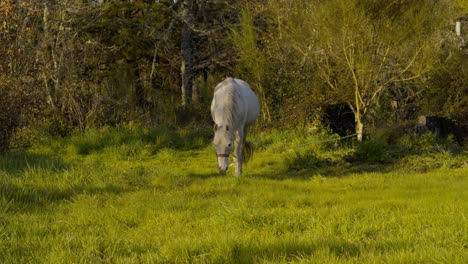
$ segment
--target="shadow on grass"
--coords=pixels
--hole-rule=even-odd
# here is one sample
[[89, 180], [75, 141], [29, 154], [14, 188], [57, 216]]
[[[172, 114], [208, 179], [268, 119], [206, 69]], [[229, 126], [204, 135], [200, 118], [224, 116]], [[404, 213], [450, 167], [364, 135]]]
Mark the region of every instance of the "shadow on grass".
[[238, 177], [228, 173], [224, 175], [221, 175], [217, 173], [191, 173], [187, 176], [192, 179], [202, 179], [204, 180], [216, 178], [254, 178], [274, 180], [285, 180], [290, 179], [307, 180], [317, 175], [324, 177], [345, 177], [352, 174], [367, 173], [384, 173], [392, 171], [391, 167], [387, 167], [376, 164], [366, 164], [368, 165], [351, 166], [350, 168], [336, 167], [312, 168], [307, 168], [295, 171], [289, 170], [279, 170], [274, 172], [260, 173], [256, 173], [255, 170], [251, 170]]
[[[143, 188], [151, 188], [152, 172], [141, 166], [131, 167], [125, 170], [115, 170], [116, 175], [108, 174], [106, 167], [102, 168], [102, 161], [90, 165], [80, 164], [69, 164], [60, 158], [53, 155], [39, 154], [19, 151], [0, 155], [0, 212], [29, 212], [43, 210], [62, 202], [72, 200], [78, 195], [120, 194], [137, 190]], [[103, 178], [93, 178], [100, 176], [103, 171]], [[108, 180], [107, 176], [112, 176]]]
[[277, 242], [265, 245], [253, 246], [255, 245], [245, 245], [237, 243], [231, 246], [230, 255], [232, 263], [255, 263], [259, 261], [290, 261], [302, 259], [310, 259], [317, 255], [326, 255], [341, 259], [349, 259], [358, 257], [367, 254], [365, 253], [382, 254], [393, 252], [397, 252], [406, 249], [410, 246], [407, 242], [399, 241], [394, 242], [382, 241], [351, 242], [340, 240], [328, 240], [322, 239], [318, 241], [304, 242]]
[[213, 178], [230, 177], [227, 175], [222, 175], [218, 173], [213, 170], [213, 173], [189, 173], [188, 176], [189, 178], [196, 179], [209, 179]]
[[[345, 162], [333, 162], [328, 159], [322, 159], [313, 165], [305, 166], [295, 165], [292, 167], [287, 165], [280, 169], [272, 170], [268, 170], [265, 172], [258, 173], [255, 168], [248, 168], [244, 169], [244, 174], [239, 177], [251, 178], [261, 178], [275, 180], [284, 180], [289, 179], [306, 180], [317, 175], [325, 177], [345, 177], [352, 174], [367, 173], [384, 173], [392, 171], [394, 167], [391, 163], [386, 164], [374, 163], [359, 163], [353, 164]], [[188, 174], [188, 178], [199, 179], [205, 179], [229, 177], [236, 178], [230, 170], [224, 175], [219, 174], [214, 167], [213, 172], [207, 173], [192, 173]]]
[[254, 177], [281, 180], [288, 179], [308, 179], [317, 175], [324, 177], [345, 177], [351, 175], [365, 173], [388, 173], [398, 171], [402, 171], [410, 173], [424, 173], [443, 168], [462, 168], [468, 166], [468, 151], [456, 153], [431, 152], [412, 154], [414, 153], [406, 153], [397, 157], [390, 158], [381, 162], [374, 162], [354, 160], [347, 160], [346, 156], [334, 160], [318, 157], [297, 156], [283, 161], [284, 166], [280, 169], [266, 173], [256, 173], [255, 169], [251, 170], [250, 176]]
[[37, 154], [26, 152], [13, 152], [0, 155], [0, 172], [3, 171], [10, 174], [17, 174], [21, 173], [30, 168], [41, 169], [49, 170], [54, 172], [61, 171], [68, 169], [69, 165], [67, 164], [60, 158], [42, 154]]
[[107, 193], [105, 194], [115, 194], [117, 195], [129, 191], [128, 188], [112, 185], [108, 185], [104, 187], [86, 187], [78, 186], [62, 189], [48, 186], [46, 187], [20, 186], [9, 183], [0, 183], [0, 200], [6, 201], [6, 205], [0, 212], [7, 212], [11, 213], [41, 211], [46, 209], [49, 205], [71, 200], [77, 195], [84, 194], [90, 195]]
[[284, 168], [264, 173], [257, 173], [254, 168], [248, 172], [247, 177], [264, 178], [274, 180], [284, 180], [289, 179], [306, 180], [318, 175], [325, 177], [331, 177], [335, 178], [344, 177], [354, 174], [367, 173], [384, 173], [391, 172], [394, 168], [394, 164], [364, 163], [359, 163], [353, 164], [340, 161], [331, 161], [326, 159], [322, 161], [321, 165], [315, 166], [307, 166], [292, 168], [285, 166]]
[[104, 128], [98, 129], [91, 129], [81, 134], [77, 134], [65, 139], [65, 145], [69, 145], [76, 155], [87, 155], [93, 153], [103, 152], [105, 149], [114, 148], [130, 148], [126, 151], [140, 153], [145, 147], [152, 155], [163, 149], [182, 150], [192, 150], [204, 148], [211, 142], [211, 129], [207, 127], [203, 127], [196, 129], [179, 129], [166, 127], [133, 129], [123, 127], [117, 128]]

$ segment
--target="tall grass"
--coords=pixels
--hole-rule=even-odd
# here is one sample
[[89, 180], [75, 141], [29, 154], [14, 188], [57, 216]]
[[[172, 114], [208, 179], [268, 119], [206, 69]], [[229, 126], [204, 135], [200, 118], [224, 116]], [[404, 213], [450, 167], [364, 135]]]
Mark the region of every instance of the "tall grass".
[[[468, 191], [468, 167], [463, 165], [468, 157], [467, 153], [433, 153], [423, 156], [406, 156], [396, 163], [379, 165], [347, 162], [344, 158], [355, 150], [346, 146], [335, 149], [334, 145], [310, 145], [302, 149], [285, 150], [281, 148], [321, 139], [325, 137], [293, 132], [256, 133], [250, 138], [257, 146], [256, 153], [246, 167], [244, 176], [237, 178], [231, 175], [218, 176], [208, 131], [158, 129], [106, 128], [62, 139], [45, 139], [29, 150], [0, 157], [0, 262], [5, 263], [441, 263], [466, 263], [468, 259]], [[439, 162], [441, 166], [427, 166], [425, 171], [411, 169], [412, 165], [422, 163], [427, 159]]]

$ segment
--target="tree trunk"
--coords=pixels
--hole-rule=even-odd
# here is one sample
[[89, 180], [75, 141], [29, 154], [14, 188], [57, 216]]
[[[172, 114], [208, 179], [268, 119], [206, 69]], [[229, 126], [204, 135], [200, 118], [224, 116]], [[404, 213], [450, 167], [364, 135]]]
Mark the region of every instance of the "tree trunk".
[[181, 83], [182, 105], [186, 105], [192, 97], [192, 89], [194, 74], [193, 65], [194, 61], [193, 56], [192, 30], [190, 26], [193, 25], [193, 18], [191, 12], [192, 0], [184, 0], [181, 4], [181, 11], [180, 15], [182, 22], [181, 49], [182, 58], [181, 67]]
[[141, 79], [140, 72], [137, 63], [132, 63], [132, 67], [134, 67], [135, 75], [134, 89], [135, 95], [135, 102], [136, 106], [140, 109], [144, 109], [146, 106], [146, 102], [144, 86], [143, 82]]
[[198, 83], [192, 81], [192, 102], [194, 103], [198, 103], [200, 101], [199, 98], [199, 92], [200, 88]]
[[362, 109], [360, 104], [358, 103], [354, 106], [352, 106], [350, 105], [353, 111], [355, 119], [355, 130], [357, 141], [360, 143], [362, 143], [363, 139], [364, 125], [363, 121], [363, 117], [365, 114]]
[[357, 141], [360, 143], [362, 143], [363, 139], [363, 132], [364, 126], [362, 122], [362, 120], [360, 120], [356, 119], [356, 127]]
[[[51, 43], [54, 38], [49, 31], [49, 7], [45, 3], [43, 13], [43, 33], [44, 31], [43, 40], [42, 46], [44, 63], [42, 75], [44, 82], [44, 86], [46, 90], [47, 102], [50, 106], [54, 112], [58, 112], [58, 107], [56, 103], [57, 96], [56, 95], [60, 88], [60, 83], [58, 75], [58, 65], [55, 54], [54, 49]], [[55, 78], [49, 76], [47, 66], [48, 60], [52, 60], [54, 66], [51, 75], [55, 76]], [[51, 78], [53, 81], [53, 85], [49, 85], [49, 81]]]

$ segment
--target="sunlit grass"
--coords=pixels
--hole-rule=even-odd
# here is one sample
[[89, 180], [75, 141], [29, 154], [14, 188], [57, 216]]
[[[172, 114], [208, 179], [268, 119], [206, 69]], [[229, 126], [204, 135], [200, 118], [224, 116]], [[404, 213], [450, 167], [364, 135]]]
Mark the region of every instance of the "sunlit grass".
[[[233, 177], [232, 172], [218, 177], [212, 148], [202, 132], [148, 130], [146, 134], [124, 130], [119, 137], [110, 130], [58, 140], [50, 140], [36, 145], [28, 151], [9, 154], [0, 158], [0, 262], [7, 263], [305, 263], [467, 263], [468, 256], [468, 167], [463, 165], [467, 158], [466, 154], [434, 153], [424, 156], [409, 156], [392, 164], [354, 164], [345, 161], [352, 149], [344, 145], [312, 145], [297, 150], [279, 150], [285, 147], [323, 138], [289, 132], [257, 133], [250, 138], [258, 147], [242, 178]], [[99, 147], [85, 144], [90, 151], [81, 152], [74, 148], [84, 142], [105, 140]], [[179, 141], [192, 135], [198, 135], [198, 140]], [[422, 170], [424, 162], [438, 162], [436, 166], [429, 164]]]

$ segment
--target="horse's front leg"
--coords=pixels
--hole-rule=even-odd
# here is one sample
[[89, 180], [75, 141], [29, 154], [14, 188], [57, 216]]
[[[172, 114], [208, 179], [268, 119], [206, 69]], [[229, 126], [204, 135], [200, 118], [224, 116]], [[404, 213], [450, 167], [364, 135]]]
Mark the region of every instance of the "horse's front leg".
[[243, 136], [241, 133], [237, 133], [236, 137], [235, 138], [235, 147], [233, 155], [234, 162], [235, 168], [235, 174], [236, 176], [240, 176], [242, 173], [242, 151], [244, 147], [244, 143]]

